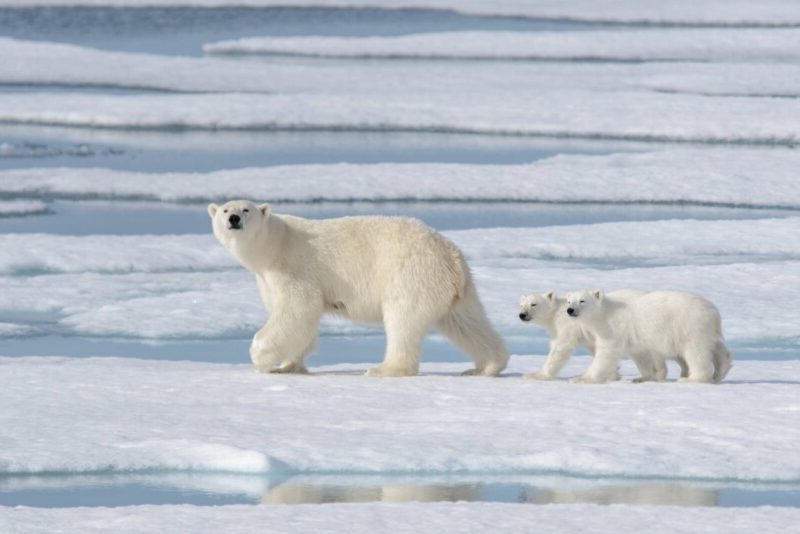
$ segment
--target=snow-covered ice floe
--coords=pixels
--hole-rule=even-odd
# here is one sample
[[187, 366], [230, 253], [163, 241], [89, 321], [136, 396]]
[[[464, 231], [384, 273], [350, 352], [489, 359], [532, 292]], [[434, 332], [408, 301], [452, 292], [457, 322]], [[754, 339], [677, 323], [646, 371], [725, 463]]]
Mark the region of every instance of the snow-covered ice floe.
[[361, 200], [472, 201], [675, 203], [740, 206], [800, 208], [800, 180], [795, 179], [800, 157], [796, 150], [716, 149], [709, 148], [603, 155], [561, 155], [522, 165], [407, 164], [368, 164], [299, 165], [229, 170], [207, 173], [142, 173], [96, 168], [38, 168], [0, 171], [0, 194], [68, 198], [92, 198], [205, 202], [240, 197], [274, 202], [351, 201]]
[[511, 92], [495, 92], [359, 94], [357, 99], [349, 94], [237, 94], [103, 95], [38, 93], [0, 94], [0, 123], [99, 128], [171, 130], [239, 130], [280, 131], [293, 130], [406, 131], [632, 140], [636, 141], [794, 145], [800, 141], [800, 127], [795, 119], [800, 113], [800, 100], [758, 97], [714, 97], [686, 94], [647, 93], [634, 91], [599, 92], [548, 89], [540, 91], [536, 96]]
[[650, 61], [669, 60], [722, 61], [726, 62], [764, 60], [769, 61], [796, 61], [800, 56], [800, 29], [727, 29], [721, 30], [695, 29], [628, 30], [627, 31], [537, 32], [455, 32], [416, 34], [392, 37], [252, 37], [204, 45], [205, 52], [212, 54], [254, 54], [349, 58], [430, 59], [521, 59]]
[[[775, 315], [775, 304], [800, 296], [800, 266], [797, 216], [778, 219], [727, 221], [702, 221], [684, 220], [612, 223], [523, 229], [482, 229], [444, 232], [465, 252], [491, 319], [500, 327], [519, 327], [517, 301], [521, 294], [552, 289], [564, 292], [574, 289], [600, 287], [610, 290], [624, 287], [681, 289], [700, 293], [716, 303], [722, 313], [726, 336], [733, 340], [795, 337], [800, 317], [796, 308], [787, 307]], [[1, 312], [43, 314], [54, 318], [50, 326], [56, 332], [88, 335], [157, 338], [212, 337], [250, 334], [266, 320], [251, 276], [208, 234], [202, 235], [164, 236], [60, 236], [37, 234], [10, 234], [0, 237]], [[350, 321], [325, 319], [322, 332], [337, 333], [354, 331]], [[222, 296], [236, 306], [218, 306]], [[82, 298], [89, 291], [92, 299]]]
[[[759, 54], [773, 58], [763, 63], [745, 62], [708, 62], [707, 58], [714, 54], [728, 55], [727, 51], [701, 48], [682, 54], [691, 62], [647, 63], [548, 62], [433, 62], [417, 61], [395, 62], [350, 62], [344, 70], [338, 62], [279, 62], [259, 63], [256, 69], [251, 62], [107, 51], [65, 44], [0, 38], [0, 54], [8, 59], [0, 63], [0, 83], [12, 85], [47, 86], [67, 86], [79, 91], [88, 88], [124, 88], [134, 90], [194, 93], [225, 92], [243, 93], [408, 94], [458, 93], [468, 86], [472, 92], [525, 94], [534, 100], [542, 90], [569, 87], [574, 90], [597, 91], [641, 90], [646, 91], [749, 96], [800, 96], [800, 66], [775, 60], [791, 56], [796, 47], [743, 47], [752, 58]], [[479, 36], [447, 33], [450, 49], [437, 49], [439, 54], [459, 55], [458, 49], [476, 41], [484, 43], [494, 35]], [[686, 49], [681, 32], [668, 32], [657, 41], [666, 50]], [[305, 39], [269, 40], [299, 53], [310, 46]], [[359, 40], [341, 40], [351, 48], [363, 46]], [[617, 59], [631, 58], [647, 51], [638, 49]], [[522, 39], [527, 34], [517, 33], [503, 39]], [[757, 31], [731, 30], [725, 33], [744, 31], [747, 37]], [[597, 38], [590, 41], [593, 50], [597, 50]], [[784, 30], [792, 35], [799, 30]], [[498, 49], [497, 54], [511, 54]], [[225, 47], [233, 50], [238, 44]]]
[[[693, 0], [651, 0], [636, 2], [624, 0], [607, 0], [601, 3], [591, 0], [573, 0], [569, 2], [555, 2], [548, 0], [497, 0], [490, 2], [479, 0], [236, 0], [235, 5], [257, 7], [422, 9], [445, 10], [480, 16], [512, 16], [548, 19], [627, 24], [721, 26], [796, 26], [800, 24], [800, 16], [791, 0], [763, 0], [755, 4], [746, 0], [704, 0], [701, 10]], [[0, 6], [98, 6], [121, 7], [175, 6], [196, 7], [228, 7], [232, 4], [224, 0], [0, 0]]]
[[251, 533], [255, 528], [264, 532], [286, 532], [316, 534], [320, 532], [343, 531], [355, 534], [372, 533], [382, 526], [396, 533], [497, 531], [508, 532], [638, 532], [695, 534], [699, 529], [708, 533], [784, 533], [800, 521], [800, 509], [764, 507], [756, 508], [700, 508], [635, 506], [563, 505], [536, 506], [500, 503], [379, 503], [375, 504], [328, 504], [324, 505], [195, 507], [191, 506], [143, 506], [120, 508], [79, 508], [57, 509], [27, 508], [0, 508], [0, 525], [6, 532], [51, 533], [55, 524], [67, 531], [90, 533], [123, 532], [162, 533], [204, 532]]
[[[613, 223], [525, 229], [485, 229], [445, 232], [465, 253], [471, 263], [481, 296], [493, 321], [503, 327], [519, 327], [517, 301], [520, 294], [555, 289], [561, 292], [587, 287], [602, 287], [608, 290], [623, 287], [683, 289], [703, 294], [720, 307], [727, 337], [740, 340], [767, 337], [792, 338], [800, 318], [796, 309], [788, 306], [775, 315], [775, 303], [794, 298], [800, 284], [796, 217], [750, 221], [661, 221]], [[265, 313], [256, 295], [252, 277], [232, 260], [210, 234], [202, 235], [168, 236], [59, 236], [35, 234], [11, 234], [0, 237], [1, 311], [55, 315], [54, 331], [92, 335], [154, 338], [211, 337], [249, 334], [265, 322]], [[323, 332], [349, 332], [353, 328], [347, 320], [328, 319], [323, 322]], [[219, 307], [221, 295], [236, 306]], [[91, 290], [91, 300], [81, 297]]]
[[[6, 475], [60, 473], [171, 471], [271, 474], [330, 473], [394, 473], [577, 474], [588, 476], [778, 483], [800, 481], [800, 462], [795, 445], [800, 437], [800, 411], [796, 396], [799, 362], [738, 362], [722, 385], [616, 383], [599, 387], [574, 385], [564, 381], [542, 383], [517, 378], [479, 379], [457, 376], [464, 364], [423, 364], [421, 377], [397, 380], [374, 380], [361, 376], [364, 367], [346, 364], [312, 369], [314, 376], [279, 376], [258, 374], [250, 366], [105, 358], [32, 358], [0, 358], [0, 400], [5, 407], [0, 456], [0, 472]], [[543, 357], [513, 357], [509, 373], [526, 372], [541, 364]], [[576, 357], [564, 374], [578, 374], [588, 363], [588, 357]], [[636, 376], [635, 368], [626, 361], [621, 371], [626, 380]]]

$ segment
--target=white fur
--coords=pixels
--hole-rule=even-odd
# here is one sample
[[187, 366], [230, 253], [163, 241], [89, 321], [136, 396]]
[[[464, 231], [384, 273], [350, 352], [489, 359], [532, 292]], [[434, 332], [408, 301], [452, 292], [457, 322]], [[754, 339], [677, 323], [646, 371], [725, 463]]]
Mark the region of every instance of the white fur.
[[611, 294], [606, 295], [600, 290], [569, 293], [566, 298], [568, 314], [581, 323], [594, 334], [596, 341], [595, 358], [586, 373], [580, 378], [580, 382], [597, 383], [608, 381], [623, 354], [629, 354], [636, 360], [650, 358], [655, 368], [655, 380], [666, 379], [666, 359], [683, 360], [685, 367], [681, 380], [696, 382], [718, 382], [724, 378], [731, 366], [731, 356], [724, 343], [719, 312], [712, 303], [694, 294], [676, 291], [652, 291], [631, 299], [618, 299]]
[[[436, 328], [449, 338], [475, 361], [476, 368], [465, 373], [495, 376], [505, 368], [508, 356], [504, 343], [490, 325], [477, 295], [468, 266], [457, 247], [441, 235], [417, 220], [398, 217], [350, 217], [322, 220], [309, 220], [293, 216], [273, 214], [267, 204], [258, 206], [248, 201], [232, 201], [220, 206], [208, 205], [215, 235], [243, 266], [254, 273], [263, 303], [270, 313], [269, 320], [254, 337], [250, 352], [253, 363], [262, 372], [306, 372], [304, 358], [317, 348], [319, 322], [323, 314], [332, 313], [362, 322], [384, 324], [387, 337], [386, 353], [382, 365], [367, 372], [375, 376], [404, 376], [417, 374], [423, 339], [431, 328]], [[231, 228], [231, 215], [241, 218], [241, 229]]]
[[[539, 294], [532, 294], [521, 297], [520, 302], [520, 319], [526, 322], [531, 322], [546, 329], [549, 335], [549, 353], [543, 365], [537, 372], [524, 375], [525, 379], [550, 380], [556, 377], [560, 371], [578, 347], [586, 347], [593, 356], [595, 352], [595, 338], [593, 333], [582, 323], [568, 316], [566, 312], [566, 299], [558, 297], [555, 291]], [[630, 298], [644, 294], [640, 290], [622, 290], [611, 294], [620, 299]], [[615, 371], [613, 378], [618, 379], [619, 375]]]

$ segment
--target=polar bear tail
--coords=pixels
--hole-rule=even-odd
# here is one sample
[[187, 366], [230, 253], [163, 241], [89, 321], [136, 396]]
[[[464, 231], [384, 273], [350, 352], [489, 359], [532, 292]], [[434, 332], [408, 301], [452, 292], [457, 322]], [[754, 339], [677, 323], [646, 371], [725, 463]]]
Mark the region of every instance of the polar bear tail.
[[716, 342], [712, 352], [714, 367], [715, 369], [713, 377], [713, 381], [717, 383], [723, 380], [732, 366], [732, 356], [722, 340], [721, 339]]
[[476, 365], [475, 369], [466, 373], [492, 376], [496, 376], [506, 367], [509, 357], [504, 342], [491, 326], [471, 280], [467, 278], [466, 282], [449, 311], [436, 325], [437, 329], [471, 357]]

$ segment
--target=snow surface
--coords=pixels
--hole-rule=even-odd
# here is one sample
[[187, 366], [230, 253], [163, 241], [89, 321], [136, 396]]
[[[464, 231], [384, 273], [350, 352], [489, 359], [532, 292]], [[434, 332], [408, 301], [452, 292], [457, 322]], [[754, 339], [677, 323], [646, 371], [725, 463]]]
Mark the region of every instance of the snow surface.
[[[65, 44], [0, 38], [0, 55], [7, 59], [0, 63], [0, 82], [15, 85], [90, 87], [118, 87], [132, 89], [195, 93], [220, 92], [360, 94], [413, 93], [457, 93], [470, 86], [471, 92], [527, 94], [534, 99], [542, 89], [562, 89], [566, 86], [576, 90], [597, 91], [626, 90], [666, 91], [704, 94], [800, 96], [800, 66], [789, 63], [700, 63], [713, 52], [700, 49], [683, 53], [694, 62], [644, 63], [548, 62], [460, 62], [424, 61], [348, 63], [345, 70], [340, 62], [273, 62], [225, 61], [219, 59], [175, 57], [106, 51]], [[674, 29], [659, 34], [661, 49], [685, 49], [684, 35]], [[476, 38], [474, 34], [452, 33], [441, 46], [456, 47], [470, 46]], [[748, 51], [751, 56], [778, 54], [764, 45]], [[302, 52], [303, 38], [283, 41], [297, 46], [296, 54]], [[742, 32], [748, 36], [761, 31], [728, 30], [725, 34]], [[481, 42], [491, 39], [494, 33], [480, 36]], [[515, 39], [529, 35], [517, 33]], [[781, 54], [791, 53], [787, 47]]]
[[696, 60], [729, 62], [758, 60], [796, 62], [800, 57], [800, 29], [716, 29], [649, 29], [627, 31], [535, 32], [501, 32], [479, 31], [417, 34], [389, 37], [250, 37], [204, 45], [205, 52], [215, 54], [261, 54], [326, 57], [370, 58], [523, 59], [596, 60]]
[[529, 532], [552, 533], [575, 532], [638, 532], [695, 534], [699, 530], [709, 533], [784, 533], [800, 521], [800, 510], [791, 508], [736, 508], [569, 505], [552, 505], [536, 506], [521, 504], [477, 503], [424, 503], [417, 504], [379, 503], [375, 504], [340, 504], [281, 506], [234, 506], [212, 507], [176, 506], [149, 506], [118, 508], [72, 508], [68, 509], [0, 508], [0, 528], [9, 533], [52, 533], [54, 524], [68, 532], [95, 533], [117, 532], [166, 533], [204, 532], [217, 533], [286, 532], [315, 534], [325, 532], [373, 533], [377, 530], [415, 534], [422, 532]]
[[312, 94], [273, 95], [236, 94], [186, 95], [102, 95], [38, 93], [0, 94], [0, 123], [50, 125], [101, 128], [179, 130], [344, 130], [367, 131], [419, 131], [688, 142], [793, 145], [800, 142], [800, 127], [795, 119], [800, 113], [800, 100], [790, 99], [729, 97], [721, 98], [694, 95], [629, 92], [601, 93], [563, 90], [541, 90], [534, 100], [528, 94], [462, 93], [360, 95]]
[[272, 201], [431, 200], [506, 200], [552, 202], [652, 202], [799, 208], [800, 204], [800, 182], [797, 178], [800, 156], [797, 150], [741, 149], [736, 150], [716, 149], [671, 149], [655, 152], [602, 155], [561, 155], [522, 165], [402, 164], [369, 164], [300, 165], [228, 170], [209, 173], [141, 173], [95, 168], [36, 168], [0, 171], [0, 194], [49, 197], [126, 199], [174, 201], [215, 201], [238, 197]]
[[117, 7], [168, 6], [217, 7], [243, 6], [274, 7], [380, 8], [387, 9], [430, 9], [449, 10], [467, 14], [480, 15], [521, 16], [542, 19], [562, 19], [580, 21], [680, 25], [720, 25], [795, 26], [800, 24], [800, 15], [793, 0], [762, 0], [757, 3], [746, 0], [704, 0], [701, 4], [693, 0], [649, 0], [634, 2], [626, 0], [573, 0], [566, 2], [547, 0], [494, 0], [490, 3], [483, 0], [236, 0], [232, 2], [221, 0], [0, 0], [0, 6], [113, 6]]
[[[5, 406], [1, 431], [0, 472], [6, 475], [57, 473], [118, 473], [148, 470], [266, 474], [273, 475], [343, 473], [447, 474], [543, 474], [774, 483], [800, 481], [800, 458], [796, 453], [800, 422], [796, 377], [800, 362], [737, 362], [722, 385], [665, 383], [631, 384], [636, 369], [627, 361], [623, 367], [624, 382], [600, 386], [579, 386], [562, 380], [545, 383], [523, 380], [516, 376], [494, 379], [457, 376], [468, 364], [424, 364], [420, 378], [373, 380], [361, 375], [365, 367], [346, 364], [313, 369], [314, 376], [258, 375], [251, 366], [102, 358], [25, 358], [0, 358], [0, 404]], [[515, 356], [508, 372], [517, 374], [535, 369], [544, 358]], [[573, 377], [588, 365], [588, 357], [576, 357], [563, 374]]]

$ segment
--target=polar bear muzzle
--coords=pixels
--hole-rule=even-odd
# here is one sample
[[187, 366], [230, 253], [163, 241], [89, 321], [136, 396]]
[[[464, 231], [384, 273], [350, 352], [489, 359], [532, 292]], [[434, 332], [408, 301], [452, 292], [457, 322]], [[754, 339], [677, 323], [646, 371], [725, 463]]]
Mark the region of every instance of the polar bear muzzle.
[[228, 219], [228, 228], [232, 230], [238, 230], [242, 229], [241, 221], [241, 217], [236, 214], [231, 214]]

